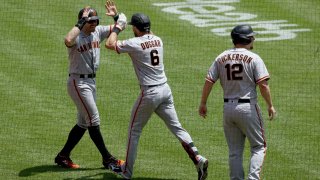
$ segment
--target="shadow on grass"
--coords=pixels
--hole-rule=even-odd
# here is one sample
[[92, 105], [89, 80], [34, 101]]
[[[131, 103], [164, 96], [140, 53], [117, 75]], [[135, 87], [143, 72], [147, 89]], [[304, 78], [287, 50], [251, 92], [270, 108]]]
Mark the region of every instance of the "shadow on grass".
[[[37, 166], [24, 169], [19, 172], [19, 177], [23, 177], [36, 176], [37, 174], [51, 172], [64, 172], [68, 171], [72, 172], [79, 171], [91, 171], [101, 169], [106, 169], [104, 168], [88, 168], [70, 169], [64, 168], [54, 165], [43, 165], [41, 166]], [[78, 178], [68, 178], [64, 180], [75, 179], [84, 180], [89, 179], [93, 179], [94, 176], [98, 176], [103, 175], [103, 179], [112, 180], [117, 180], [121, 179], [120, 176], [118, 176], [111, 172], [105, 171], [107, 172], [101, 173], [99, 173], [95, 175], [86, 176]], [[175, 179], [169, 179], [157, 178], [139, 177], [135, 177], [132, 179], [137, 180], [177, 180]]]
[[[43, 165], [41, 166], [37, 166], [24, 169], [19, 172], [19, 177], [23, 177], [36, 176], [36, 175], [42, 173], [62, 172], [73, 171], [71, 172], [80, 171], [91, 171], [101, 169], [105, 169], [103, 168], [85, 168], [73, 169], [63, 168], [56, 165]], [[117, 179], [115, 174], [114, 174], [110, 172], [106, 172], [106, 174], [107, 175], [104, 175], [106, 179]], [[86, 176], [88, 177], [78, 178], [81, 179], [88, 179], [92, 177]], [[101, 174], [96, 174], [98, 175], [105, 174], [105, 173], [99, 173]]]

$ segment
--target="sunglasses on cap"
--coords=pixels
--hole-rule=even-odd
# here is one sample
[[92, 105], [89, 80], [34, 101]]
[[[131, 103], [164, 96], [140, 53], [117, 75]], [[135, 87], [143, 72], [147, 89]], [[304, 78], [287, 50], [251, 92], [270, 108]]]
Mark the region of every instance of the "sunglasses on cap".
[[91, 20], [86, 23], [92, 24], [97, 23], [98, 23], [98, 20]]

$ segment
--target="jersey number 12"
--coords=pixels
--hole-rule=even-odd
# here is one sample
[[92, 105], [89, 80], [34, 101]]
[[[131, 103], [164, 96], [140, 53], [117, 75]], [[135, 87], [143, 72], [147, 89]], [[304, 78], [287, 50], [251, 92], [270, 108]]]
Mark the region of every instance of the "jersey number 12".
[[244, 78], [241, 76], [238, 75], [243, 72], [243, 65], [241, 64], [235, 64], [229, 65], [231, 64], [226, 64], [225, 68], [227, 69], [227, 79], [230, 80], [241, 80]]

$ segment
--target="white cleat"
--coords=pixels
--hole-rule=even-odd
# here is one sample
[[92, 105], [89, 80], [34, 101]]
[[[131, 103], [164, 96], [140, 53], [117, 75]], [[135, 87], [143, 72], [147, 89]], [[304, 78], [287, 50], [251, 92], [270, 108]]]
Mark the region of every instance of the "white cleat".
[[207, 170], [208, 166], [208, 160], [204, 157], [200, 155], [197, 155], [196, 158], [198, 161], [198, 165], [197, 163], [196, 168], [198, 172], [198, 180], [204, 180], [206, 179], [208, 174]]

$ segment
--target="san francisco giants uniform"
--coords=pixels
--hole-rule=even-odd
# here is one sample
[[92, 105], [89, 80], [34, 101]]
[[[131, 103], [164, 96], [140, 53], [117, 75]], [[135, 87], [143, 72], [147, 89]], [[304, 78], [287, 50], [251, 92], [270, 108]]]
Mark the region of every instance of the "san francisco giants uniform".
[[251, 149], [251, 154], [248, 179], [259, 179], [262, 166], [267, 146], [265, 138], [264, 125], [261, 114], [260, 108], [257, 103], [257, 93], [256, 89], [257, 83], [270, 78], [269, 74], [263, 61], [258, 55], [244, 48], [234, 48], [223, 52], [217, 57], [210, 68], [207, 75], [206, 80], [214, 84], [220, 78], [220, 83], [223, 89], [224, 97], [224, 131], [229, 149], [230, 179], [243, 179], [244, 175], [242, 163], [242, 158], [245, 142], [245, 138], [247, 137], [249, 141]]
[[128, 130], [128, 136], [127, 153], [125, 163], [122, 167], [125, 177], [130, 178], [132, 177], [134, 164], [137, 154], [138, 143], [142, 130], [148, 121], [154, 111], [161, 119], [163, 119], [166, 125], [181, 143], [188, 153], [190, 157], [196, 161], [194, 158], [198, 153], [197, 148], [193, 145], [193, 141], [188, 133], [181, 125], [178, 119], [174, 104], [171, 90], [167, 82], [167, 78], [164, 71], [163, 56], [163, 44], [160, 38], [152, 34], [146, 34], [140, 37], [137, 37], [122, 41], [117, 41], [116, 50], [119, 53], [128, 53], [132, 60], [133, 66], [140, 85], [141, 92], [132, 109], [129, 127]]
[[76, 42], [74, 46], [68, 48], [69, 60], [69, 77], [67, 85], [68, 87], [68, 92], [77, 107], [78, 112], [77, 123], [79, 126], [85, 129], [89, 126], [96, 126], [100, 125], [100, 119], [98, 111], [96, 104], [96, 85], [95, 76], [99, 66], [100, 60], [100, 43], [111, 34], [111, 26], [97, 26], [94, 31], [88, 36], [81, 31], [79, 35], [76, 39]]

